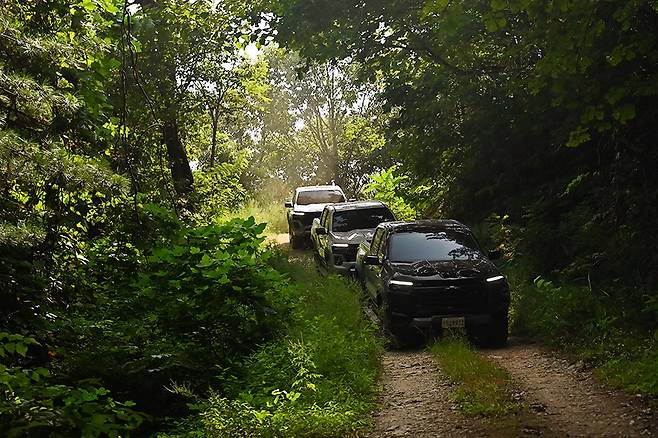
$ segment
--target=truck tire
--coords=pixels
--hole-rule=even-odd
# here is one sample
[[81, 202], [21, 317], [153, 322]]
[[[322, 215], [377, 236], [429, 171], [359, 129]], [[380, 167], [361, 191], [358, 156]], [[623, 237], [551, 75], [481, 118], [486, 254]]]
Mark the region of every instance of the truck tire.
[[391, 316], [387, 309], [383, 307], [387, 305], [383, 301], [381, 294], [378, 294], [375, 300], [378, 309], [378, 313], [381, 323], [380, 329], [384, 337], [387, 341], [388, 349], [393, 350], [402, 350], [410, 345], [410, 340], [409, 331], [399, 327], [394, 327], [391, 322]]
[[487, 345], [493, 348], [502, 348], [508, 345], [508, 313], [507, 309], [505, 311], [492, 314], [492, 321], [489, 327]]
[[291, 232], [290, 235], [290, 245], [292, 249], [300, 249], [302, 246], [302, 239], [299, 238], [294, 236]]

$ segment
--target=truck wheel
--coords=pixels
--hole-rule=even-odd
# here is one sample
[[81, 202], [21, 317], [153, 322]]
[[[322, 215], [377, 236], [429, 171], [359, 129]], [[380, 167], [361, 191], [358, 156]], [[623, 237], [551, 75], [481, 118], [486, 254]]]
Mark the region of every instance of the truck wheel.
[[508, 341], [508, 313], [506, 309], [504, 312], [496, 313], [492, 315], [492, 321], [489, 327], [488, 346], [495, 348], [502, 348], [506, 346]]
[[[388, 348], [392, 350], [403, 350], [409, 343], [409, 338], [405, 330], [398, 327], [392, 327], [390, 316], [386, 310], [379, 315], [381, 322], [381, 331], [383, 335], [388, 341]], [[377, 296], [377, 305], [381, 311], [382, 309], [381, 296]]]
[[295, 237], [291, 232], [290, 234], [290, 245], [292, 249], [300, 249], [302, 245], [301, 244], [301, 239], [297, 237]]
[[388, 348], [392, 350], [400, 350], [404, 348], [404, 339], [401, 338], [400, 334], [395, 331], [390, 327], [390, 323], [385, 316], [382, 320], [382, 325], [381, 329], [383, 333], [388, 342]]

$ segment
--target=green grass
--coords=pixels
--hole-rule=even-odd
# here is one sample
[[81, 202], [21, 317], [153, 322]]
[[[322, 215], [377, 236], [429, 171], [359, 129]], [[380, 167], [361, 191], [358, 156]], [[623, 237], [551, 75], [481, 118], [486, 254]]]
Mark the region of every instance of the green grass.
[[286, 294], [291, 307], [291, 317], [286, 323], [286, 328], [278, 338], [261, 346], [245, 365], [243, 375], [226, 384], [224, 394], [215, 394], [205, 403], [200, 419], [201, 425], [197, 430], [200, 436], [221, 437], [265, 436], [270, 437], [337, 437], [352, 436], [370, 424], [369, 414], [374, 406], [377, 393], [376, 381], [380, 370], [380, 358], [383, 348], [371, 323], [365, 319], [361, 310], [360, 291], [355, 285], [337, 277], [320, 277], [306, 259], [291, 263], [281, 257], [276, 263], [276, 268], [290, 277], [289, 287], [281, 293]]
[[252, 216], [255, 218], [257, 223], [268, 223], [264, 234], [280, 234], [288, 232], [288, 227], [286, 215], [286, 210], [282, 202], [262, 202], [251, 200], [243, 207], [239, 210], [230, 213], [226, 215], [225, 219], [238, 218], [246, 218]]
[[490, 417], [501, 416], [519, 409], [519, 404], [513, 400], [511, 379], [507, 372], [475, 351], [463, 338], [456, 336], [449, 336], [432, 345], [429, 350], [437, 360], [442, 371], [455, 386], [454, 393], [454, 400], [462, 413], [471, 416], [485, 416]]
[[650, 395], [654, 397], [658, 396], [658, 351], [654, 348], [651, 352], [647, 352], [646, 355], [634, 358], [620, 358], [612, 359], [606, 362], [597, 369], [597, 375], [605, 382], [613, 386], [621, 388], [634, 393], [640, 393]]

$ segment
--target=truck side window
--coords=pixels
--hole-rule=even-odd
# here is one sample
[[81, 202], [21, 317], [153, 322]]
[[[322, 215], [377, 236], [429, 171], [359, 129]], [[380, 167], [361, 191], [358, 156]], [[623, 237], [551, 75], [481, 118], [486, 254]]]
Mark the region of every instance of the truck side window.
[[377, 229], [373, 237], [371, 245], [369, 251], [369, 255], [376, 255], [378, 247], [381, 241], [384, 230], [380, 228], [381, 229]]

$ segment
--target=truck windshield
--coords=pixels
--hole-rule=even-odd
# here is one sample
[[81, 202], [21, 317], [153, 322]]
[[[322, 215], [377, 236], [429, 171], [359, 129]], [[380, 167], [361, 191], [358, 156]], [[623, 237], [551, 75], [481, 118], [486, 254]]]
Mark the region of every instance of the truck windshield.
[[345, 202], [345, 197], [341, 192], [337, 190], [320, 190], [316, 191], [302, 191], [298, 193], [296, 202], [298, 205], [321, 204]]
[[376, 228], [379, 224], [383, 222], [395, 220], [394, 216], [386, 207], [359, 209], [343, 211], [336, 211], [333, 216], [332, 231], [337, 232], [345, 232], [357, 229], [369, 229]]
[[477, 244], [471, 235], [463, 232], [447, 231], [440, 232], [404, 232], [392, 234], [389, 245], [389, 261], [394, 262], [439, 261], [459, 259], [472, 259], [480, 256], [480, 252]]

